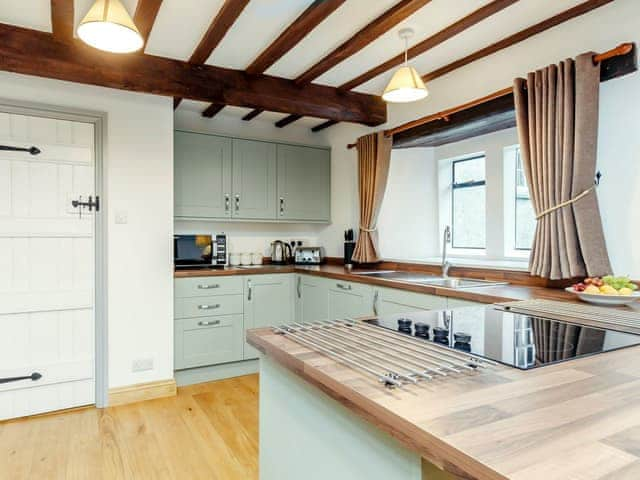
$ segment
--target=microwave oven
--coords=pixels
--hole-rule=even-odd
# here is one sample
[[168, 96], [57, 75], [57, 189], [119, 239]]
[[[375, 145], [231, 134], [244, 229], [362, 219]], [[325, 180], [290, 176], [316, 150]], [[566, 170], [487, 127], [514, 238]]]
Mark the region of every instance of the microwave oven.
[[224, 234], [218, 234], [214, 236], [206, 234], [191, 234], [187, 235], [174, 235], [174, 262], [175, 268], [198, 268], [223, 267], [228, 264], [227, 249], [227, 236]]

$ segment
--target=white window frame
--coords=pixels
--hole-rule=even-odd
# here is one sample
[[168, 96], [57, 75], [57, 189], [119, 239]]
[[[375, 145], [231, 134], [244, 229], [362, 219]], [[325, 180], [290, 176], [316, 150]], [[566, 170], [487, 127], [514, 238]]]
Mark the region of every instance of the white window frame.
[[511, 145], [504, 148], [504, 173], [503, 177], [504, 181], [504, 226], [503, 230], [504, 234], [504, 254], [505, 258], [521, 259], [529, 259], [531, 251], [531, 249], [527, 249], [517, 248], [515, 244], [516, 240], [516, 184], [515, 180], [516, 172], [516, 163], [519, 145]]
[[[485, 203], [487, 190], [486, 153], [482, 151], [471, 152], [451, 158], [440, 160], [438, 165], [439, 187], [439, 233], [441, 236], [447, 226], [452, 227], [453, 204], [453, 188], [452, 184], [453, 178], [453, 165], [455, 162], [480, 157], [485, 157]], [[485, 243], [485, 248], [456, 248], [450, 243], [447, 248], [452, 257], [461, 258], [473, 258], [486, 257], [487, 253], [486, 242]]]

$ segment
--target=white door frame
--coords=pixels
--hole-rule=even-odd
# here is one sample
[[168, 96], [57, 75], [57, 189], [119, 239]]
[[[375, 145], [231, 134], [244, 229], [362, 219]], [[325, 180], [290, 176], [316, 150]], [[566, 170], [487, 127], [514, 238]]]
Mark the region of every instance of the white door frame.
[[106, 185], [107, 173], [106, 163], [107, 127], [107, 113], [22, 101], [18, 101], [0, 98], [0, 112], [36, 116], [61, 120], [76, 121], [94, 124], [95, 145], [95, 165], [94, 169], [95, 181], [95, 195], [100, 196], [100, 211], [95, 213], [94, 220], [95, 263], [94, 305], [95, 379], [95, 401], [96, 407], [101, 408], [108, 406], [108, 351], [107, 280], [107, 239], [108, 225]]

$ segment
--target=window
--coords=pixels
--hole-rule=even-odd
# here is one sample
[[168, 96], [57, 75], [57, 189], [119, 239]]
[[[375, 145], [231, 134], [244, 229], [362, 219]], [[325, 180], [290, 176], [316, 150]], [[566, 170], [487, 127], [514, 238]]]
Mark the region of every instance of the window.
[[451, 205], [452, 247], [463, 249], [484, 249], [486, 245], [486, 227], [485, 196], [486, 187], [485, 174], [485, 155], [452, 161]]
[[515, 155], [515, 195], [514, 244], [515, 250], [530, 250], [532, 246], [536, 227], [536, 219], [527, 184], [519, 148], [516, 148]]

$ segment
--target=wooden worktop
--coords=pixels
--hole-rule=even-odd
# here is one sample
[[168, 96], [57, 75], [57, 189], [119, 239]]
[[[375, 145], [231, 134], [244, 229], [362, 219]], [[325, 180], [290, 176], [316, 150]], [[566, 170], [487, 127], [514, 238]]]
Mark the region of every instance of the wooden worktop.
[[582, 479], [619, 480], [640, 478], [640, 371], [637, 367], [640, 346], [525, 371], [503, 366], [466, 376], [452, 376], [429, 383], [408, 386], [403, 390], [390, 390], [383, 387], [374, 379], [265, 329], [248, 331], [249, 343], [341, 403], [356, 414], [387, 432], [426, 459], [446, 471], [465, 479], [484, 479], [553, 480]]
[[[183, 270], [175, 272], [174, 277], [179, 278], [214, 276], [247, 275], [282, 273], [301, 273], [346, 281], [362, 283], [384, 287], [401, 289], [418, 293], [436, 295], [457, 298], [484, 303], [493, 303], [514, 300], [521, 300], [539, 298], [573, 301], [576, 297], [559, 288], [547, 288], [540, 286], [521, 285], [522, 277], [528, 277], [527, 273], [520, 273], [518, 277], [514, 276], [513, 272], [492, 271], [489, 276], [472, 275], [476, 278], [486, 278], [510, 282], [509, 285], [490, 286], [473, 288], [455, 289], [423, 285], [395, 280], [376, 278], [354, 274], [358, 270], [350, 271], [346, 270], [343, 265], [330, 265], [312, 266], [286, 265], [282, 266], [266, 264], [249, 268], [228, 267], [223, 269], [205, 269]], [[471, 276], [468, 271], [460, 274], [452, 268], [452, 276]], [[436, 273], [427, 269], [424, 273]]]

